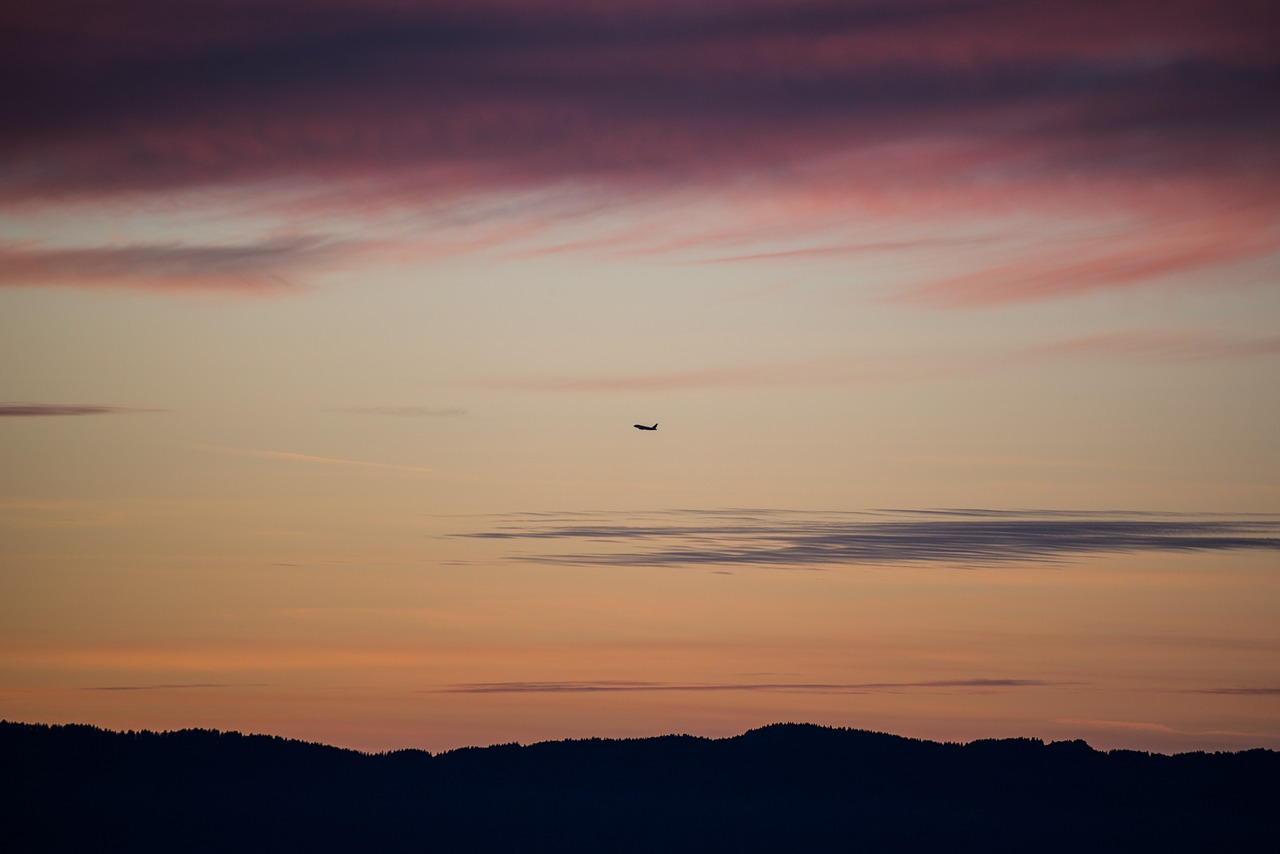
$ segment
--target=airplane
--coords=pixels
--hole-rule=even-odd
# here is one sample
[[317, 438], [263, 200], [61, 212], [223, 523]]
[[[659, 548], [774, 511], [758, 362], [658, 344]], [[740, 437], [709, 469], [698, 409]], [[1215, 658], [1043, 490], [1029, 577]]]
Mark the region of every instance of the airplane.
[[647, 426], [640, 424], [635, 424], [633, 425], [636, 429], [646, 431], [653, 431], [658, 429], [658, 423], [651, 426]]

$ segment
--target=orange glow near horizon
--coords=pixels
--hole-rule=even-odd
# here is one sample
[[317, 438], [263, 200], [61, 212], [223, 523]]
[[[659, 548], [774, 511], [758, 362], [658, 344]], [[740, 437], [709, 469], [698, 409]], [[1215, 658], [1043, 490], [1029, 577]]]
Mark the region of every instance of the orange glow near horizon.
[[269, 0], [245, 18], [210, 0], [167, 6], [106, 1], [6, 10], [8, 76], [23, 82], [0, 138], [0, 718], [130, 728], [211, 727], [277, 734], [372, 750], [676, 732], [723, 736], [777, 721], [804, 721], [952, 740], [1023, 735], [1165, 751], [1280, 746], [1280, 202], [1274, 98], [1280, 19], [1274, 3], [1032, 0], [952, 5], [916, 0], [378, 3]]

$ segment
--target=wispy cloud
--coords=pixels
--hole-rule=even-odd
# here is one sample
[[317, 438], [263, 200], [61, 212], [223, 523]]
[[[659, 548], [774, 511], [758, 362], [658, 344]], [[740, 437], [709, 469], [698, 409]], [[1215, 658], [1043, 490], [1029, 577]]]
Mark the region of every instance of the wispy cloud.
[[926, 249], [976, 245], [989, 242], [989, 238], [960, 237], [945, 237], [871, 241], [853, 241], [817, 246], [810, 246], [773, 251], [724, 255], [702, 259], [697, 263], [708, 264], [722, 264], [832, 257], [844, 257], [864, 254], [910, 252]]
[[1064, 718], [1052, 720], [1052, 723], [1079, 725], [1109, 729], [1114, 729], [1171, 734], [1181, 732], [1169, 726], [1161, 723], [1141, 721], [1124, 721], [1081, 718]]
[[804, 361], [723, 366], [642, 374], [531, 376], [494, 377], [476, 382], [477, 386], [487, 388], [566, 392], [630, 392], [797, 386], [842, 384], [925, 375], [934, 369], [926, 366], [918, 359], [900, 356], [879, 359], [829, 358]]
[[981, 678], [977, 679], [868, 683], [797, 683], [775, 682], [715, 683], [690, 683], [614, 680], [528, 681], [461, 683], [432, 690], [436, 693], [488, 694], [493, 693], [587, 693], [614, 692], [742, 692], [859, 694], [863, 693], [966, 689], [991, 690], [1043, 687], [1080, 684], [1032, 679], [1002, 679]]
[[384, 416], [401, 417], [459, 417], [467, 414], [467, 410], [460, 408], [434, 408], [418, 406], [368, 406], [364, 407], [345, 407], [338, 411], [355, 414]]
[[101, 686], [89, 687], [82, 689], [88, 691], [118, 692], [205, 689], [239, 688], [248, 687], [268, 687], [260, 683], [247, 684], [235, 683], [176, 683], [169, 684], [127, 685]]
[[311, 237], [222, 245], [160, 244], [55, 248], [29, 244], [0, 243], [0, 287], [19, 287], [48, 285], [153, 290], [206, 290], [261, 293], [289, 291], [297, 286], [288, 276], [302, 270], [314, 269], [333, 261], [340, 248], [335, 244]]
[[1022, 260], [932, 282], [904, 293], [901, 300], [948, 308], [960, 308], [1043, 299], [1128, 287], [1155, 281], [1167, 276], [1195, 272], [1280, 252], [1273, 218], [1225, 216], [1217, 210], [1189, 228], [1185, 222], [1174, 228], [1144, 228], [1105, 239], [1095, 238], [1068, 249], [1056, 248]]
[[[1277, 251], [1276, 148], [1280, 130], [1271, 96], [1280, 73], [1280, 10], [1253, 0], [1169, 4], [1160, 0], [1007, 0], [955, 3], [915, 0], [592, 3], [574, 0], [524, 4], [501, 0], [418, 3], [274, 0], [233, 16], [219, 0], [189, 0], [176, 10], [154, 0], [70, 0], [70, 4], [28, 4], [8, 15], [1, 71], [13, 90], [0, 143], [0, 198], [15, 205], [56, 206], [103, 198], [232, 189], [259, 202], [349, 209], [356, 195], [364, 208], [440, 210], [488, 196], [585, 193], [607, 208], [667, 194], [730, 195], [744, 187], [819, 250], [761, 242], [731, 253], [744, 259], [859, 250], [856, 238], [843, 250], [810, 226], [861, 219], [916, 221], [922, 212], [945, 222], [944, 244], [979, 210], [1037, 214], [1121, 212], [1129, 223], [1122, 235], [1094, 238], [1078, 252], [1031, 252], [1012, 262], [948, 265], [966, 274], [925, 284], [909, 297], [921, 305], [958, 306], [1068, 296], [1206, 270]], [[182, 247], [130, 247], [17, 253], [23, 280], [137, 287], [209, 286], [272, 290], [322, 247], [267, 244], [207, 249], [195, 259]], [[540, 224], [545, 212], [499, 213], [505, 235]]]
[[427, 467], [319, 456], [287, 451], [248, 449], [201, 444], [196, 446], [200, 450], [204, 451], [265, 459], [318, 464], [349, 466], [416, 473], [435, 474], [437, 470]]
[[1090, 729], [1189, 737], [1222, 736], [1234, 739], [1240, 738], [1252, 740], [1255, 747], [1258, 739], [1273, 739], [1274, 735], [1270, 733], [1247, 732], [1232, 730], [1195, 730], [1178, 728], [1157, 722], [1082, 718], [1063, 718], [1052, 720], [1051, 723], [1085, 727]]
[[10, 403], [0, 403], [0, 417], [50, 417], [148, 413], [165, 412], [169, 410], [141, 408], [95, 404]]
[[1280, 355], [1280, 335], [1213, 330], [1183, 329], [1129, 329], [1074, 337], [1031, 348], [1025, 355], [1044, 356], [1096, 355], [1107, 357], [1124, 356], [1155, 360], [1190, 361]]
[[586, 551], [520, 554], [516, 559], [529, 562], [607, 566], [747, 566], [802, 567], [865, 564], [944, 563], [974, 567], [1016, 563], [1059, 563], [1090, 554], [1187, 551], [1280, 550], [1280, 517], [1265, 515], [1243, 517], [1205, 516], [1134, 512], [1007, 511], [1005, 510], [884, 511], [857, 513], [764, 510], [734, 511], [679, 510], [644, 514], [602, 514], [596, 518], [508, 517], [490, 530], [456, 535], [533, 544], [564, 541], [592, 544]]
[[1214, 694], [1234, 696], [1273, 696], [1280, 697], [1280, 687], [1227, 687], [1219, 688], [1198, 689], [1192, 693]]
[[[1270, 357], [1280, 354], [1280, 336], [1244, 329], [1170, 328], [1138, 328], [1107, 331], [1065, 338], [1027, 347], [978, 350], [961, 354], [941, 348], [935, 351], [887, 351], [857, 356], [837, 356], [801, 361], [727, 365], [648, 373], [521, 375], [483, 378], [471, 384], [481, 388], [573, 393], [619, 393], [746, 388], [840, 386], [929, 380], [981, 371], [1001, 370], [1013, 364], [1025, 365], [1029, 359], [1046, 360], [1101, 357], [1134, 362], [1182, 362]], [[393, 409], [384, 414], [400, 414]]]

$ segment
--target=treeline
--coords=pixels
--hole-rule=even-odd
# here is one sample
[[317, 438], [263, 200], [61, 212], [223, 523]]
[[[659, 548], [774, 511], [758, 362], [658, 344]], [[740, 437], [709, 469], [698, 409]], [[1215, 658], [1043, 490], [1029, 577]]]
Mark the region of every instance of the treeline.
[[628, 740], [579, 740], [463, 749], [435, 755], [413, 750], [373, 755], [273, 737], [202, 730], [115, 733], [87, 726], [53, 726], [4, 722], [0, 724], [0, 757], [5, 849], [12, 851], [814, 851], [1279, 851], [1280, 754], [1269, 750], [1168, 756], [1127, 751], [1096, 752], [1085, 743], [1015, 739], [943, 744], [855, 730], [780, 723], [725, 740], [678, 736]]

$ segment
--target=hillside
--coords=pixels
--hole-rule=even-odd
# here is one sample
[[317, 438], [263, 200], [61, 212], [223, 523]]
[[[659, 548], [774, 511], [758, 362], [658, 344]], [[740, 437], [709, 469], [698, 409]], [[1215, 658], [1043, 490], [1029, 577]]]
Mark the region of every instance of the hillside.
[[436, 755], [411, 750], [375, 755], [272, 737], [202, 730], [115, 733], [86, 726], [50, 726], [4, 722], [0, 724], [5, 837], [12, 851], [490, 850], [495, 851], [928, 851], [1123, 851], [1280, 850], [1272, 809], [1280, 800], [1280, 754], [1272, 751], [1167, 756], [1123, 751], [1099, 752], [1082, 743], [1017, 739], [941, 744], [863, 731], [781, 723], [725, 739], [674, 736], [629, 740], [581, 740], [462, 749]]

